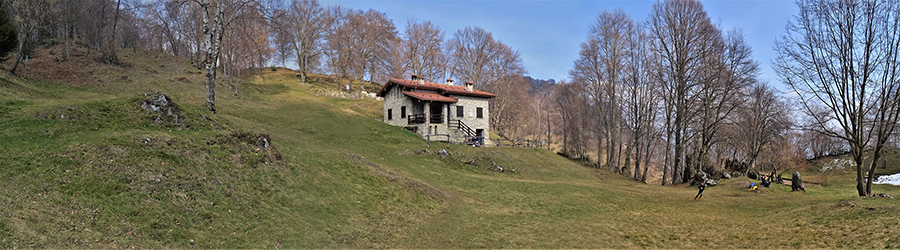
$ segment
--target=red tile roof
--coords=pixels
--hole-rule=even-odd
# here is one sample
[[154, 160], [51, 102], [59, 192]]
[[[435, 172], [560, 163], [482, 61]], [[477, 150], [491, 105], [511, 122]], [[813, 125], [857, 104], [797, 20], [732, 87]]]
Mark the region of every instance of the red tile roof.
[[463, 86], [453, 86], [442, 84], [428, 82], [424, 82], [424, 85], [420, 84], [416, 81], [391, 78], [376, 95], [383, 97], [391, 86], [397, 85], [412, 89], [431, 90], [436, 91], [441, 95], [454, 95], [469, 96], [491, 98], [497, 95], [488, 92], [477, 90], [473, 90], [472, 92], [468, 92]]
[[448, 97], [438, 94], [434, 93], [414, 92], [406, 91], [402, 91], [403, 94], [419, 100], [426, 101], [446, 102], [450, 103], [454, 103], [459, 102], [457, 98]]

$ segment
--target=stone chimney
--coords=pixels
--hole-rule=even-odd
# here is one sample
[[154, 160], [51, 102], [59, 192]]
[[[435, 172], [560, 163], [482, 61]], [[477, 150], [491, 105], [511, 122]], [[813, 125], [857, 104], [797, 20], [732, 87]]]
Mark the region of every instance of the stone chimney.
[[453, 86], [453, 80], [448, 78], [446, 81], [446, 85], [451, 86]]
[[418, 75], [414, 74], [411, 75], [411, 80], [414, 82], [416, 82], [421, 85], [424, 85], [424, 78], [420, 78]]
[[465, 87], [466, 91], [471, 92], [473, 92], [473, 83], [469, 81], [466, 81], [465, 83]]

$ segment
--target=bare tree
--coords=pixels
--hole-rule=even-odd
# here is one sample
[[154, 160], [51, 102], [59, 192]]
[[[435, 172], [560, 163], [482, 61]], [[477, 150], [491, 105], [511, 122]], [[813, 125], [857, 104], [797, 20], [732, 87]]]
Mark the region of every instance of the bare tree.
[[536, 121], [537, 129], [536, 133], [542, 138], [546, 149], [551, 150], [550, 145], [552, 145], [552, 125], [557, 125], [552, 121], [556, 121], [555, 113], [559, 113], [553, 111], [552, 88], [555, 85], [550, 85], [550, 87], [540, 89], [533, 97], [534, 99], [534, 109], [536, 113]]
[[273, 9], [269, 22], [272, 24], [272, 37], [271, 37], [275, 53], [274, 58], [275, 62], [280, 61], [282, 67], [287, 67], [287, 62], [295, 59], [293, 47], [292, 43], [293, 39], [292, 33], [289, 30], [289, 23], [291, 18], [288, 17], [285, 9]]
[[[782, 81], [790, 85], [806, 111], [812, 114], [815, 106], [820, 105], [828, 110], [827, 115], [811, 117], [820, 131], [832, 137], [840, 138], [849, 145], [851, 155], [857, 167], [857, 191], [859, 196], [871, 196], [871, 187], [865, 183], [864, 170], [869, 170], [868, 179], [870, 184], [887, 135], [892, 133], [896, 126], [898, 98], [897, 62], [900, 39], [900, 10], [896, 1], [831, 1], [805, 0], [796, 2], [801, 12], [786, 26], [786, 34], [776, 42], [777, 59], [775, 60], [776, 70]], [[870, 146], [874, 148], [872, 161], [868, 167], [864, 166], [865, 151]], [[831, 124], [837, 125], [839, 129], [832, 129]]]
[[491, 113], [490, 117], [492, 126], [499, 135], [508, 138], [520, 138], [524, 134], [519, 134], [520, 126], [526, 125], [526, 116], [534, 112], [530, 108], [534, 106], [530, 103], [532, 99], [527, 95], [531, 88], [521, 75], [511, 75], [507, 78], [493, 82], [486, 90], [498, 95], [490, 102], [490, 107]]
[[591, 98], [585, 88], [585, 84], [576, 82], [572, 83], [567, 83], [563, 82], [554, 86], [552, 98], [555, 102], [555, 108], [559, 113], [562, 123], [559, 127], [561, 131], [563, 146], [562, 153], [569, 157], [584, 160], [588, 158], [588, 154], [590, 133], [590, 128], [594, 123], [595, 119], [590, 118], [595, 114], [595, 110], [590, 106]]
[[723, 126], [726, 119], [741, 105], [743, 100], [741, 92], [755, 82], [759, 72], [758, 63], [752, 59], [752, 49], [745, 42], [742, 33], [733, 29], [724, 39], [716, 39], [712, 41], [712, 48], [713, 56], [708, 56], [704, 62], [708, 70], [701, 72], [701, 82], [696, 105], [698, 109], [698, 114], [695, 127], [698, 145], [694, 148], [693, 166], [690, 166], [684, 177], [699, 180], [698, 173], [706, 167], [711, 167], [711, 148], [723, 138], [718, 135]]
[[465, 28], [457, 31], [448, 43], [448, 55], [451, 56], [450, 73], [451, 77], [458, 78], [462, 82], [469, 81], [474, 83], [477, 89], [483, 84], [487, 84], [484, 80], [484, 73], [486, 66], [489, 62], [495, 49], [496, 43], [491, 33], [477, 26], [468, 26]]
[[751, 166], [745, 171], [745, 175], [756, 166], [758, 156], [762, 153], [763, 149], [773, 143], [791, 127], [791, 123], [787, 111], [789, 108], [786, 103], [780, 100], [775, 93], [774, 89], [764, 83], [758, 82], [749, 88], [749, 92], [747, 100], [738, 112], [737, 122], [735, 125], [739, 135], [736, 139], [740, 141], [737, 146], [743, 149]]
[[116, 0], [116, 4], [114, 16], [112, 23], [112, 27], [110, 33], [109, 31], [108, 40], [101, 49], [101, 56], [100, 61], [106, 64], [118, 64], [118, 58], [116, 52], [116, 41], [115, 43], [119, 19], [119, 17], [122, 7], [121, 0]]
[[5, 3], [10, 13], [10, 20], [17, 28], [18, 33], [17, 38], [18, 43], [16, 47], [17, 56], [15, 62], [9, 72], [15, 74], [18, 67], [27, 54], [29, 49], [29, 42], [38, 30], [49, 25], [51, 14], [51, 3], [47, 0], [35, 0], [33, 1], [10, 1]]
[[409, 20], [405, 31], [400, 42], [401, 64], [403, 71], [411, 73], [427, 79], [433, 79], [437, 80], [445, 75], [444, 71], [446, 67], [446, 57], [443, 52], [443, 46], [444, 34], [439, 27], [428, 21], [418, 23], [413, 20]]
[[[527, 85], [521, 77], [526, 72], [519, 53], [501, 42], [495, 40], [490, 32], [476, 26], [477, 27], [468, 27], [457, 31], [448, 43], [448, 55], [451, 61], [449, 65], [451, 77], [460, 78], [463, 82], [468, 81], [473, 82], [476, 87], [495, 93], [517, 91]], [[500, 95], [491, 101], [490, 108], [492, 112], [491, 120], [499, 135], [506, 137], [511, 125], [520, 118], [514, 113], [504, 114], [515, 107], [519, 101], [513, 99], [518, 97]]]
[[[649, 162], [647, 156], [652, 139], [650, 136], [656, 117], [658, 97], [654, 91], [656, 84], [652, 79], [651, 60], [647, 43], [649, 36], [638, 26], [628, 37], [627, 52], [627, 58], [628, 62], [625, 71], [626, 76], [623, 82], [624, 95], [623, 106], [623, 121], [625, 126], [632, 134], [631, 142], [626, 154], [625, 166], [629, 166], [633, 152], [634, 158], [634, 179], [640, 181], [646, 181], [646, 177], [649, 167]], [[644, 170], [641, 171], [641, 160], [645, 160]]]
[[661, 90], [666, 103], [667, 113], [667, 140], [674, 149], [674, 154], [671, 160], [666, 160], [667, 167], [671, 162], [673, 171], [673, 183], [682, 183], [685, 163], [685, 149], [688, 136], [688, 127], [693, 116], [697, 111], [694, 101], [698, 96], [705, 72], [709, 69], [706, 61], [710, 57], [715, 57], [718, 48], [715, 44], [721, 39], [718, 30], [712, 25], [701, 3], [694, 0], [670, 0], [655, 3], [647, 23], [648, 31], [652, 38], [651, 51], [659, 58], [657, 67], [661, 70], [656, 74], [657, 81], [663, 83]]
[[80, 12], [79, 1], [75, 0], [59, 0], [57, 3], [57, 8], [56, 13], [59, 13], [58, 20], [65, 45], [65, 50], [64, 57], [68, 57], [71, 56], [71, 47], [72, 39], [75, 34], [74, 30], [76, 26], [76, 21]]
[[199, 5], [202, 19], [202, 27], [205, 40], [205, 56], [203, 63], [206, 69], [206, 88], [207, 86], [206, 106], [211, 112], [216, 113], [215, 102], [215, 94], [216, 72], [218, 66], [222, 42], [227, 30], [232, 23], [240, 14], [245, 8], [251, 8], [255, 7], [254, 2], [250, 0], [219, 1], [213, 2], [209, 0], [191, 0]]
[[[619, 168], [620, 150], [622, 146], [620, 138], [622, 131], [622, 111], [619, 98], [624, 80], [627, 61], [627, 50], [630, 34], [634, 33], [634, 23], [622, 9], [614, 12], [602, 11], [591, 28], [587, 42], [582, 43], [578, 58], [575, 62], [575, 67], [569, 74], [578, 81], [583, 81], [589, 84], [595, 104], [599, 114], [598, 121], [598, 134], [597, 143], [598, 157], [603, 155], [601, 142], [606, 141], [606, 165], [615, 172], [620, 172]], [[598, 167], [601, 162], [598, 158]]]
[[326, 30], [326, 24], [329, 20], [323, 7], [319, 4], [317, 0], [294, 0], [289, 8], [284, 29], [286, 37], [290, 39], [297, 63], [301, 82], [306, 82], [309, 73], [314, 64], [317, 63], [321, 52], [321, 42]]
[[240, 76], [242, 70], [252, 68], [260, 68], [265, 67], [267, 63], [271, 58], [274, 52], [269, 40], [271, 27], [263, 13], [259, 8], [246, 8], [239, 12], [228, 30], [226, 30], [220, 50], [220, 62], [225, 81], [231, 91], [237, 94], [237, 86], [234, 78]]
[[498, 135], [507, 136], [506, 134], [511, 129], [517, 128], [517, 121], [521, 121], [523, 118], [531, 113], [517, 112], [525, 106], [531, 106], [527, 103], [531, 100], [526, 94], [531, 90], [531, 86], [523, 79], [522, 75], [526, 73], [519, 53], [511, 48], [500, 42], [496, 42], [494, 51], [492, 51], [492, 55], [484, 70], [482, 88], [490, 92], [498, 93], [498, 97], [492, 99], [489, 104], [491, 112], [491, 119], [492, 125], [498, 133]]
[[[349, 78], [361, 81], [368, 75], [370, 81], [377, 81], [391, 74], [391, 52], [394, 51], [393, 46], [396, 45], [397, 33], [392, 21], [383, 13], [372, 10], [364, 12], [356, 10], [346, 10], [338, 6], [329, 9], [330, 24], [326, 36], [326, 54], [329, 58], [329, 65], [334, 73], [341, 79]], [[359, 89], [363, 91], [362, 82]]]
[[348, 76], [352, 62], [352, 51], [350, 47], [352, 40], [352, 31], [347, 23], [349, 23], [348, 13], [353, 11], [344, 8], [338, 5], [338, 6], [329, 7], [327, 11], [328, 24], [325, 36], [326, 44], [324, 52], [328, 58], [328, 66], [332, 74], [338, 77], [338, 87], [343, 87], [342, 80]]
[[[359, 15], [355, 15], [351, 19], [352, 26], [355, 30], [355, 53], [360, 61], [354, 65], [363, 66], [357, 70], [359, 76], [358, 80], [362, 81], [365, 76], [369, 76], [369, 82], [382, 82], [387, 80], [386, 76], [390, 75], [389, 64], [390, 66], [390, 53], [398, 38], [398, 34], [392, 20], [388, 18], [385, 13], [376, 11], [371, 9]], [[363, 91], [363, 86], [360, 82], [360, 90]]]

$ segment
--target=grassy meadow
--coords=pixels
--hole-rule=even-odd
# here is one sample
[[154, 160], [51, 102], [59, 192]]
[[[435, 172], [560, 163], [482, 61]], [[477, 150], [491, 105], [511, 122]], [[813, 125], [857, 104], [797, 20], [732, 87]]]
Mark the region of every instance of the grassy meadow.
[[[587, 168], [548, 151], [517, 148], [477, 148], [426, 142], [406, 130], [381, 123], [382, 102], [370, 99], [338, 99], [322, 94], [339, 89], [333, 78], [315, 75], [308, 84], [300, 84], [294, 72], [282, 68], [261, 70], [235, 83], [236, 91], [219, 84], [217, 95], [218, 115], [205, 110], [203, 74], [186, 60], [145, 51], [121, 50], [122, 66], [104, 66], [79, 56], [61, 59], [59, 47], [40, 48], [28, 66], [28, 79], [0, 72], [0, 248], [551, 248], [900, 248], [900, 206], [895, 199], [856, 198], [851, 169], [825, 171], [826, 184], [807, 186], [807, 192], [790, 192], [790, 187], [774, 185], [757, 192], [746, 191], [749, 178], [730, 179], [706, 190], [703, 200], [694, 202], [695, 186], [664, 187], [638, 183], [604, 170]], [[169, 96], [180, 108], [179, 120], [163, 119], [136, 104], [158, 91]], [[899, 187], [876, 185], [875, 192], [899, 195]], [[820, 176], [815, 164], [805, 172], [811, 179]], [[507, 170], [500, 174], [489, 169], [493, 162]], [[442, 149], [450, 153], [446, 159], [435, 153]], [[375, 92], [378, 86], [367, 84], [366, 91]]]

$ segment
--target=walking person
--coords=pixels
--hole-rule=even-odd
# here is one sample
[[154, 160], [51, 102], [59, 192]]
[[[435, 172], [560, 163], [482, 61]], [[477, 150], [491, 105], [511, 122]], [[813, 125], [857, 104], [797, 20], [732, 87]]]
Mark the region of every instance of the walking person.
[[701, 199], [706, 186], [706, 183], [704, 182], [702, 182], [698, 188], [699, 189], [698, 193], [695, 197], [694, 200], [699, 200]]

